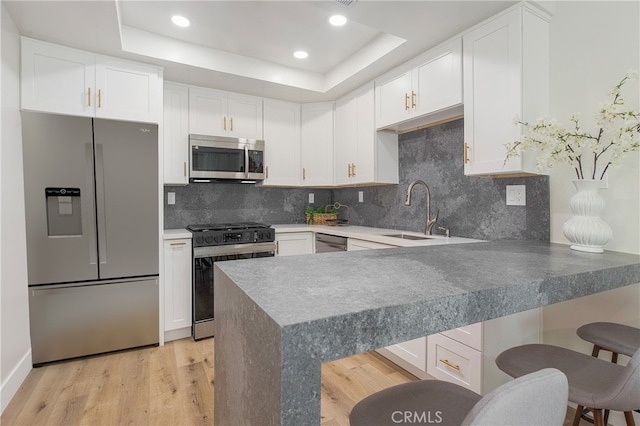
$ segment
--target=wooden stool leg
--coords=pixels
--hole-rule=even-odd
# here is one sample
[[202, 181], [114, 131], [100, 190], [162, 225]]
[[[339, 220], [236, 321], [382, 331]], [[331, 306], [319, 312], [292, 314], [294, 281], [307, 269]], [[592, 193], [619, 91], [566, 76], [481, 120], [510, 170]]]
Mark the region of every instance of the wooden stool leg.
[[579, 404], [576, 408], [576, 410], [573, 421], [572, 426], [578, 426], [580, 422], [581, 417], [584, 407], [580, 405]]
[[591, 409], [594, 419], [594, 426], [605, 426], [605, 423], [603, 422], [602, 411], [601, 409]]
[[627, 426], [635, 426], [635, 422], [633, 417], [633, 413], [630, 411], [625, 411], [624, 413]]
[[608, 423], [609, 414], [610, 410], [606, 409], [604, 411], [604, 425], [607, 425]]
[[599, 355], [600, 348], [599, 346], [594, 344], [594, 346], [592, 352], [592, 357], [596, 357], [596, 359]]
[[618, 357], [618, 353], [614, 352], [612, 352], [611, 361], [612, 363], [617, 364]]

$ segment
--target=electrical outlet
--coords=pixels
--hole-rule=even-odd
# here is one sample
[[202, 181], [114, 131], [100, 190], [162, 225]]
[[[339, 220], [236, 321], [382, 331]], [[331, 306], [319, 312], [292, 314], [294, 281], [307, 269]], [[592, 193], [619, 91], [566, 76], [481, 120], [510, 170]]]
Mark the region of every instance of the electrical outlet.
[[358, 191], [358, 200], [361, 204], [363, 201], [363, 191]]
[[167, 201], [168, 205], [175, 205], [175, 192], [168, 192], [167, 195]]
[[519, 206], [526, 206], [526, 185], [506, 185], [506, 205]]
[[314, 193], [309, 193], [308, 201], [309, 199], [309, 204], [314, 204]]

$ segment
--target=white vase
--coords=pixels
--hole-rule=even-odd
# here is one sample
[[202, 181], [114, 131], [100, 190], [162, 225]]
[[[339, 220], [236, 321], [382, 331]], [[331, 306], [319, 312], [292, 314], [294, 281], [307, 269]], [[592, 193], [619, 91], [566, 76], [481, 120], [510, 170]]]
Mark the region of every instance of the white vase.
[[609, 225], [600, 218], [600, 215], [605, 206], [605, 200], [597, 193], [600, 186], [600, 180], [573, 180], [577, 191], [570, 199], [570, 206], [574, 216], [563, 224], [563, 230], [564, 236], [573, 244], [569, 247], [574, 250], [596, 253], [601, 253], [604, 251], [603, 247], [612, 236], [612, 231]]

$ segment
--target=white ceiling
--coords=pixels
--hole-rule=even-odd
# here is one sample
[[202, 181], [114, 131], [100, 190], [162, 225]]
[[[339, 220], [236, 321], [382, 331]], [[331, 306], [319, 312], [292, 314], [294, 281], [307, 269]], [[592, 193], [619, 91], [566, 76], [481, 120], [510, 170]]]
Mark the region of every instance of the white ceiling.
[[[298, 102], [333, 100], [511, 5], [517, 1], [385, 1], [359, 0], [346, 7], [336, 0], [296, 1], [144, 1], [122, 0], [87, 1], [1, 1], [23, 35], [85, 50], [164, 66], [167, 80]], [[192, 20], [189, 28], [177, 28], [169, 21], [173, 14], [180, 14]], [[328, 24], [328, 17], [337, 13], [350, 19], [345, 26], [336, 28]], [[309, 58], [302, 60], [293, 59], [292, 52], [299, 49], [309, 51]]]

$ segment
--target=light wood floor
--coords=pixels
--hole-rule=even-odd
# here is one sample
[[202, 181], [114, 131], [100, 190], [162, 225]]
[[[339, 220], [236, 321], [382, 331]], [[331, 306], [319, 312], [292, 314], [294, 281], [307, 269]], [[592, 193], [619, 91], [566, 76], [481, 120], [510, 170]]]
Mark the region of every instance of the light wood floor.
[[[32, 370], [25, 381], [0, 418], [0, 425], [47, 425], [88, 425], [92, 426], [129, 425], [213, 425], [214, 406], [213, 339], [196, 342], [189, 338], [170, 342], [164, 346], [128, 351], [78, 360], [51, 364]], [[370, 394], [393, 385], [417, 379], [376, 353], [365, 353], [322, 365], [322, 402], [321, 406], [322, 424], [326, 426], [348, 425], [348, 414], [355, 403]], [[570, 408], [568, 418], [574, 413]]]

